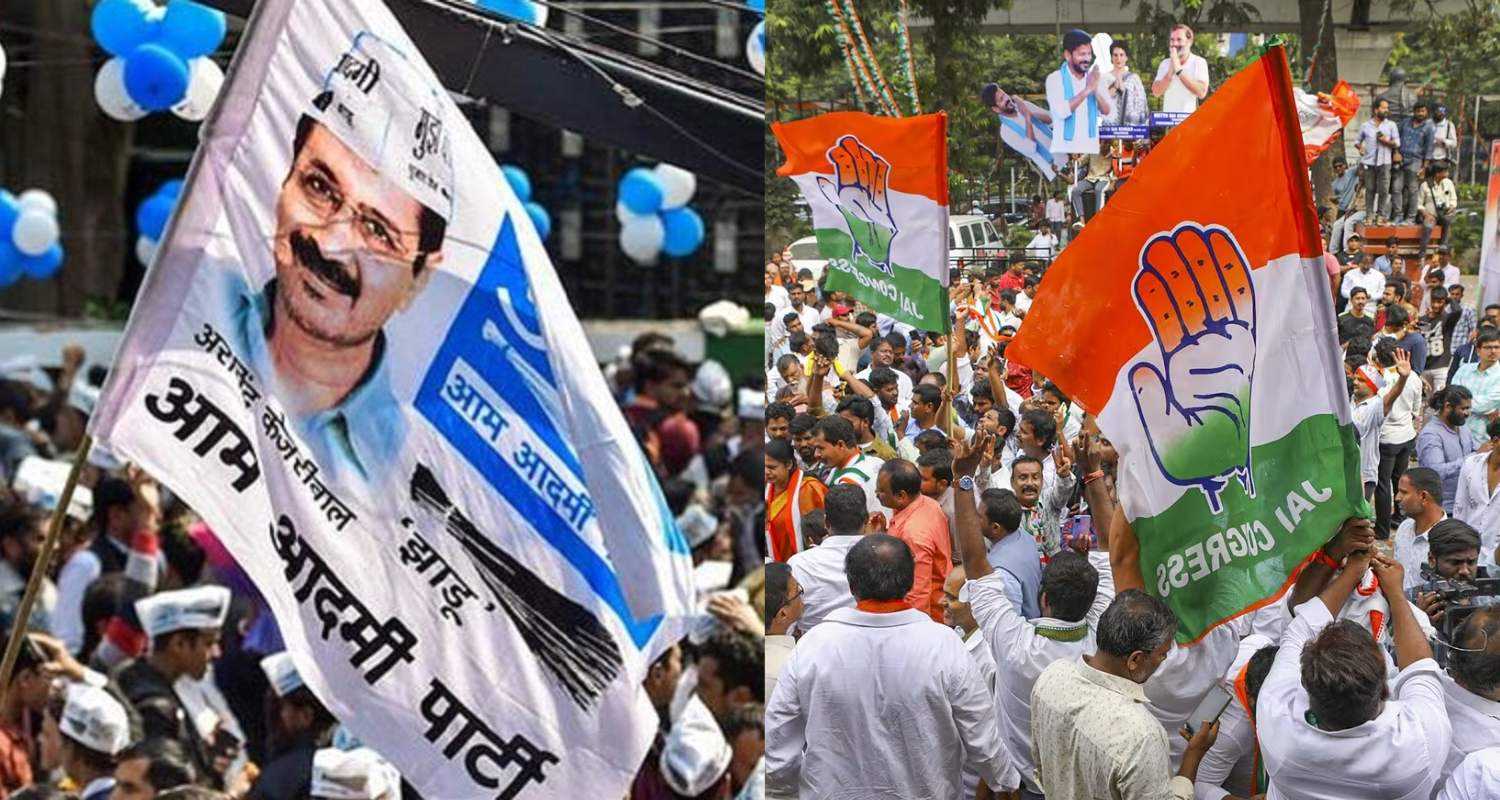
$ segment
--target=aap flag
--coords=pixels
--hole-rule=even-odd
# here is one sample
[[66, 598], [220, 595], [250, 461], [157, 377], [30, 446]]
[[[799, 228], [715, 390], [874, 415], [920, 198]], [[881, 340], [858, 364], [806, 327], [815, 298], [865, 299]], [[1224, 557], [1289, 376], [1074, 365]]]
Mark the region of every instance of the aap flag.
[[876, 311], [925, 331], [946, 331], [948, 326], [948, 178], [946, 156], [946, 116], [942, 113], [902, 118], [877, 117], [860, 112], [839, 112], [771, 126], [787, 158], [777, 175], [791, 177], [810, 206], [820, 253], [829, 261], [828, 291], [846, 291]]
[[1232, 78], [1163, 142], [1052, 266], [1007, 355], [1047, 376], [1098, 417], [1099, 426], [1120, 453], [1119, 492], [1123, 513], [1137, 536], [1146, 588], [1166, 600], [1181, 619], [1178, 640], [1186, 642], [1280, 593], [1296, 567], [1352, 516], [1368, 514], [1334, 318], [1284, 50], [1277, 46]]
[[640, 684], [650, 661], [678, 637], [693, 602], [689, 553], [640, 451], [614, 403], [534, 229], [496, 164], [390, 12], [379, 0], [329, 2], [260, 1], [254, 12], [131, 321], [91, 427], [101, 444], [159, 477], [206, 519], [267, 597], [305, 682], [355, 734], [390, 760], [427, 797], [617, 797], [623, 795], [656, 732], [657, 717]]

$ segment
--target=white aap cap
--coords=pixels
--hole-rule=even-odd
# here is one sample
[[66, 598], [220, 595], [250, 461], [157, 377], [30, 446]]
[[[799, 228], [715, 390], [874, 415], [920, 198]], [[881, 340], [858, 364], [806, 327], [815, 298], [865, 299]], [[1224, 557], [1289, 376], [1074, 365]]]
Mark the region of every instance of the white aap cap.
[[62, 714], [58, 724], [62, 734], [86, 748], [113, 756], [123, 750], [129, 744], [129, 724], [126, 710], [116, 699], [103, 689], [82, 684], [72, 684], [68, 688]]
[[227, 615], [231, 594], [227, 588], [216, 586], [203, 586], [161, 593], [141, 598], [135, 602], [135, 608], [144, 632], [152, 638], [175, 631], [192, 629], [196, 630], [217, 629], [221, 627]]
[[416, 64], [388, 42], [368, 32], [360, 32], [326, 76], [321, 88], [305, 111], [388, 180], [403, 188], [416, 200], [446, 220], [451, 220], [453, 207], [453, 174], [449, 122], [445, 117], [446, 95]]
[[706, 791], [722, 778], [728, 768], [732, 755], [732, 750], [713, 715], [700, 699], [694, 698], [686, 706], [666, 737], [660, 760], [662, 776], [670, 788], [678, 794], [696, 796]]
[[277, 697], [282, 698], [304, 685], [304, 684], [289, 652], [281, 652], [265, 657], [260, 661], [260, 665]]
[[319, 749], [314, 755], [310, 788], [310, 796], [316, 800], [400, 800], [400, 776], [394, 767], [372, 750], [366, 748], [344, 751], [333, 748]]

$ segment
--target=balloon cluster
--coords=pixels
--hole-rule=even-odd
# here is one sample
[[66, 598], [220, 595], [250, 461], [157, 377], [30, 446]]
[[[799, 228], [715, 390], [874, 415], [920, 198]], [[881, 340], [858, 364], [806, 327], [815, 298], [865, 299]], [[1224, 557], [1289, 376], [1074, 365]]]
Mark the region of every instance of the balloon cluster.
[[702, 244], [705, 234], [704, 222], [699, 214], [686, 206], [697, 188], [694, 174], [664, 162], [651, 169], [640, 167], [629, 170], [619, 183], [616, 215], [621, 224], [619, 239], [622, 250], [632, 260], [643, 265], [654, 264], [660, 254], [672, 257], [688, 256]]
[[501, 166], [502, 173], [531, 220], [539, 238], [545, 240], [550, 235], [551, 221], [549, 213], [539, 204], [532, 200], [532, 188], [529, 176], [523, 168], [508, 164]]
[[548, 16], [548, 7], [530, 0], [474, 0], [475, 4], [482, 8], [512, 19], [539, 27], [545, 26]]
[[56, 273], [63, 262], [64, 254], [61, 245], [56, 202], [50, 194], [41, 189], [29, 189], [17, 197], [6, 191], [0, 190], [0, 287], [8, 286], [24, 276], [36, 279], [45, 279]]
[[179, 118], [199, 122], [207, 116], [225, 78], [221, 68], [207, 56], [218, 48], [226, 35], [225, 13], [188, 0], [170, 0], [163, 8], [150, 0], [99, 0], [91, 15], [91, 29], [96, 42], [112, 56], [96, 73], [95, 96], [100, 108], [112, 118], [122, 121], [135, 121], [151, 113], [170, 109]]
[[180, 195], [184, 181], [174, 179], [163, 183], [153, 194], [143, 201], [137, 209], [135, 217], [139, 234], [135, 249], [136, 255], [143, 265], [149, 265], [155, 254], [168, 221]]

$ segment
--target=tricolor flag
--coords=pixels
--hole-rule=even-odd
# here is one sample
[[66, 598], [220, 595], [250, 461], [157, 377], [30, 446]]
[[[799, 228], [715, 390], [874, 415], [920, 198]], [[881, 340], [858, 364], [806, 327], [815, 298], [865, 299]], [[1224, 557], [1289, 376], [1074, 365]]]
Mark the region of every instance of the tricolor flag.
[[903, 118], [876, 117], [860, 112], [837, 112], [801, 121], [771, 125], [788, 159], [777, 174], [793, 178], [809, 204], [820, 251], [829, 261], [828, 291], [846, 291], [876, 311], [923, 330], [946, 331], [948, 324], [948, 207], [946, 144], [946, 116], [942, 113]]
[[1304, 157], [1309, 164], [1325, 151], [1357, 112], [1360, 105], [1359, 98], [1346, 81], [1340, 79], [1331, 92], [1310, 94], [1298, 88], [1293, 89], [1298, 112], [1304, 147]]
[[1052, 379], [1092, 414], [1119, 452], [1119, 495], [1123, 512], [1139, 540], [1141, 566], [1148, 590], [1166, 599], [1182, 620], [1178, 640], [1193, 641], [1216, 624], [1246, 612], [1284, 590], [1294, 569], [1353, 515], [1367, 515], [1334, 315], [1284, 50], [1278, 46], [1225, 83], [1206, 104], [1172, 132], [1051, 267], [1008, 355]]

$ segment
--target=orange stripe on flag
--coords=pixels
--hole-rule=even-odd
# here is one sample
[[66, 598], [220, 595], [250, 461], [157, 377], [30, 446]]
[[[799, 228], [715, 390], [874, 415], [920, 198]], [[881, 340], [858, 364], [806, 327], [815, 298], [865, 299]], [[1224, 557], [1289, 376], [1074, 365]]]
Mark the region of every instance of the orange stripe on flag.
[[1100, 413], [1108, 401], [1121, 368], [1152, 341], [1152, 333], [1135, 303], [1132, 286], [1149, 240], [1185, 221], [1222, 226], [1232, 231], [1252, 269], [1264, 266], [1272, 259], [1297, 254], [1313, 259], [1322, 252], [1284, 50], [1279, 45], [1225, 82], [1198, 110], [1169, 134], [1136, 169], [1132, 177], [1049, 268], [1024, 322], [1006, 354], [1050, 379], [1094, 415]]
[[836, 112], [793, 122], [772, 124], [773, 132], [780, 142], [787, 160], [776, 173], [783, 177], [809, 173], [832, 175], [835, 171], [827, 153], [842, 136], [851, 134], [892, 164], [888, 187], [902, 193], [925, 196], [942, 206], [948, 203], [946, 144], [946, 114], [940, 113], [901, 118], [879, 117], [861, 112]]

